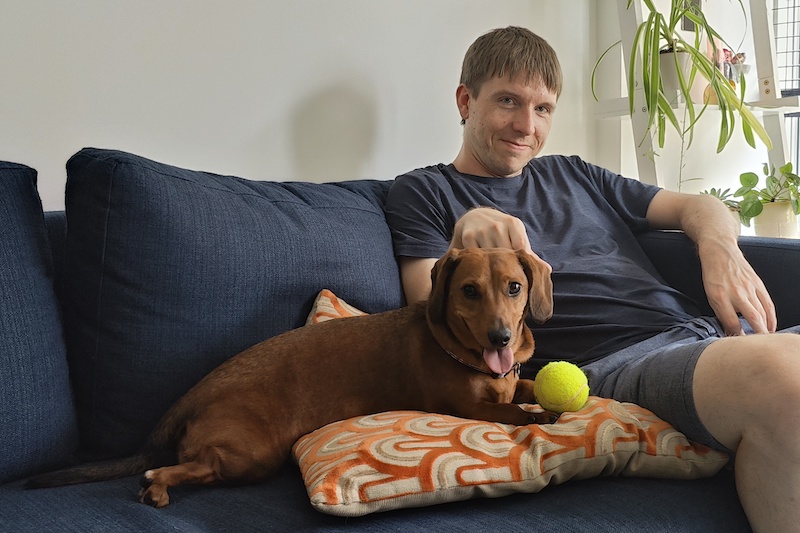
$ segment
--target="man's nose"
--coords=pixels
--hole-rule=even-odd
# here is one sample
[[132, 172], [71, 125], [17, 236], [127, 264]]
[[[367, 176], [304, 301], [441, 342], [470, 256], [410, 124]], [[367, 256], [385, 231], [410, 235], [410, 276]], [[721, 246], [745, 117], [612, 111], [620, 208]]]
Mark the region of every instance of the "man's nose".
[[513, 126], [515, 130], [525, 135], [532, 135], [536, 130], [536, 114], [534, 110], [530, 108], [520, 108], [516, 114]]

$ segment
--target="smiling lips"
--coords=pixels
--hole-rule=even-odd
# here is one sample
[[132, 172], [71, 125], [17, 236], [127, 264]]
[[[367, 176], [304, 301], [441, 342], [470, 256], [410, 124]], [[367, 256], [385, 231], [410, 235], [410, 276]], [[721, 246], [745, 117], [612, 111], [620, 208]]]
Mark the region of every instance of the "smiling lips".
[[527, 144], [515, 142], [514, 141], [504, 140], [503, 142], [507, 144], [510, 148], [516, 151], [520, 151], [529, 150], [532, 148]]

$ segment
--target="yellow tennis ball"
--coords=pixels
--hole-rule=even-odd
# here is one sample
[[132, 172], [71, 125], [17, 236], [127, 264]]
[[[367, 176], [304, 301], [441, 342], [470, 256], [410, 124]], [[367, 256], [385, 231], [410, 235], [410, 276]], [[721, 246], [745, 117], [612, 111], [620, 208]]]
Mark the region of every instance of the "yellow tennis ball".
[[589, 394], [589, 389], [587, 377], [579, 367], [566, 361], [549, 362], [536, 375], [534, 385], [534, 394], [540, 406], [547, 410], [559, 413], [570, 411], [578, 411], [585, 405]]

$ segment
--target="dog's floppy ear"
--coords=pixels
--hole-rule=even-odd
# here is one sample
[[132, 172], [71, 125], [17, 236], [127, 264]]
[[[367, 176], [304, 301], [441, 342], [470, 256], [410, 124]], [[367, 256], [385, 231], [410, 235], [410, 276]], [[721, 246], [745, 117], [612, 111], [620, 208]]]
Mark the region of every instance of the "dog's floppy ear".
[[533, 319], [538, 323], [542, 323], [552, 317], [553, 311], [553, 289], [551, 275], [551, 269], [547, 263], [525, 251], [519, 250], [517, 255], [528, 280], [529, 288], [529, 312]]
[[437, 261], [431, 271], [431, 293], [428, 302], [428, 315], [431, 321], [436, 322], [443, 322], [449, 289], [450, 279], [459, 261], [458, 256], [460, 251], [456, 249], [451, 249]]

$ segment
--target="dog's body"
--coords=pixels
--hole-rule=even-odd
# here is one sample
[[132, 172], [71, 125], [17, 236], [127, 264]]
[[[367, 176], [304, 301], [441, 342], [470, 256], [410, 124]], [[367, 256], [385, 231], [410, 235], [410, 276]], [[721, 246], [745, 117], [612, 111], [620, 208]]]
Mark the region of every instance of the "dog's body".
[[377, 314], [329, 321], [289, 331], [249, 348], [216, 368], [169, 409], [136, 456], [104, 463], [83, 465], [29, 479], [29, 488], [96, 481], [127, 476], [167, 464], [174, 465], [145, 471], [141, 501], [160, 507], [169, 504], [168, 487], [188, 483], [253, 483], [269, 477], [288, 459], [293, 443], [300, 437], [331, 422], [361, 415], [400, 409], [427, 411], [518, 425], [553, 422], [556, 416], [550, 413], [528, 413], [513, 403], [534, 403], [533, 381], [518, 379], [518, 365], [532, 357], [534, 341], [524, 319], [528, 310], [537, 321], [546, 320], [552, 313], [552, 288], [547, 267], [526, 253], [503, 250], [453, 250], [440, 259], [432, 271], [432, 297], [425, 303]]

